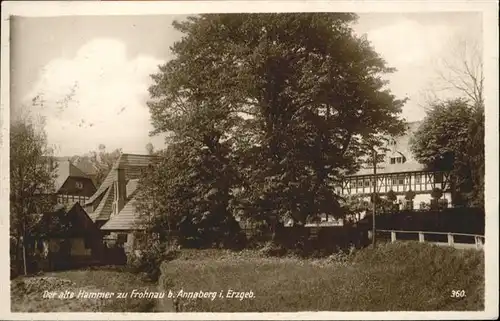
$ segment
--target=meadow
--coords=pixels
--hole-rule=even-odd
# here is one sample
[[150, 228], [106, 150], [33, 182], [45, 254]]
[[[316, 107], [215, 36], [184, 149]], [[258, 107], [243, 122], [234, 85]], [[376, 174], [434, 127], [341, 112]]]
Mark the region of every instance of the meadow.
[[[415, 242], [379, 243], [375, 249], [369, 247], [349, 253], [340, 253], [324, 258], [302, 258], [294, 256], [271, 257], [262, 251], [254, 250], [233, 251], [225, 250], [180, 250], [174, 259], [161, 263], [161, 274], [158, 282], [151, 282], [139, 274], [130, 272], [126, 267], [100, 267], [77, 270], [45, 273], [37, 276], [19, 277], [11, 281], [11, 308], [13, 312], [227, 312], [281, 312], [316, 311], [479, 311], [484, 309], [484, 252], [476, 250], [462, 250]], [[182, 290], [183, 296], [173, 299], [116, 298], [108, 299], [48, 299], [43, 297], [44, 291], [83, 291], [129, 292], [146, 290], [177, 294]], [[189, 298], [189, 293], [215, 293], [204, 298]]]
[[[397, 242], [393, 244], [379, 244], [376, 249], [366, 248], [351, 254], [334, 255], [324, 259], [305, 259], [290, 257], [271, 258], [261, 256], [258, 252], [246, 251], [237, 253], [217, 250], [195, 251], [185, 251], [175, 260], [163, 263], [159, 286], [165, 291], [180, 292], [217, 292], [217, 298], [179, 298], [176, 303], [180, 312], [268, 312], [321, 311], [441, 311], [461, 310], [474, 311], [484, 310], [484, 255], [482, 251], [472, 250], [461, 250], [414, 242]], [[251, 293], [253, 297], [244, 299], [227, 296], [228, 290]]]

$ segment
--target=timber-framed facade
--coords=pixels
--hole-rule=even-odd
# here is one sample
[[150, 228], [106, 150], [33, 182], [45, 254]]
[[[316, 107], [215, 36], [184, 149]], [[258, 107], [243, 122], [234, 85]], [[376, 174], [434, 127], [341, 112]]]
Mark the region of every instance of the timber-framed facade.
[[[377, 165], [375, 192], [383, 198], [391, 190], [397, 197], [397, 202], [403, 203], [407, 192], [412, 191], [415, 195], [413, 201], [416, 210], [427, 204], [430, 204], [432, 198], [431, 194], [434, 189], [439, 189], [442, 193], [442, 197], [447, 204], [451, 204], [452, 186], [451, 172], [429, 170], [426, 166], [418, 162], [414, 157], [411, 151], [410, 144], [411, 138], [422, 122], [413, 122], [408, 124], [408, 129], [405, 135], [391, 139], [387, 146], [387, 151], [382, 162]], [[336, 191], [344, 197], [357, 196], [369, 201], [374, 191], [374, 172], [373, 168], [364, 168], [352, 175], [346, 176]]]

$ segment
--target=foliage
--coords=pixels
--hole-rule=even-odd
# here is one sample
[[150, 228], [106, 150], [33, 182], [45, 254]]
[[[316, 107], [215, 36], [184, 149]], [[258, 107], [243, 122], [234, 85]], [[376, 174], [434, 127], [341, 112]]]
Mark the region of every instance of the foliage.
[[405, 194], [405, 198], [406, 200], [411, 201], [415, 198], [416, 194], [412, 189], [408, 190]]
[[227, 208], [231, 196], [229, 188], [232, 177], [225, 172], [226, 168], [209, 150], [201, 148], [195, 148], [200, 145], [195, 141], [186, 141], [172, 144], [163, 152], [159, 154], [158, 162], [151, 165], [139, 181], [140, 187], [136, 196], [136, 207], [143, 219], [143, 223], [148, 233], [158, 236], [160, 242], [168, 241], [172, 235], [179, 235], [180, 245], [185, 246], [203, 247], [218, 246], [229, 247], [242, 245], [243, 236], [239, 226]]
[[45, 133], [37, 127], [29, 117], [13, 121], [10, 131], [11, 135], [10, 140], [10, 234], [17, 240], [18, 248], [16, 254], [18, 263], [21, 259], [20, 255], [21, 247], [25, 249], [27, 240], [31, 229], [39, 217], [37, 214], [42, 214], [52, 210], [55, 200], [51, 195], [54, 191], [54, 187], [55, 171], [52, 170], [53, 158], [50, 150], [47, 145]]
[[145, 148], [148, 155], [153, 155], [155, 151], [154, 148], [153, 144], [150, 142], [146, 144]]
[[[308, 311], [432, 311], [484, 310], [484, 253], [474, 250], [457, 250], [449, 248], [409, 242], [410, 243], [379, 244], [376, 249], [368, 248], [355, 252], [351, 255], [340, 255], [321, 260], [308, 260], [292, 258], [262, 258], [258, 252], [253, 258], [248, 255], [238, 258], [234, 256], [208, 257], [194, 255], [190, 260], [177, 259], [162, 265], [162, 274], [159, 285], [162, 290], [171, 290], [175, 293], [181, 289], [185, 291], [197, 291], [201, 288], [226, 293], [227, 289], [239, 289], [253, 292], [255, 298], [242, 300], [228, 299], [214, 300], [206, 299], [181, 301], [179, 305], [180, 312], [263, 312]], [[466, 289], [466, 298], [451, 298], [451, 290]], [[326, 291], [337, 295], [324, 295]]]
[[366, 212], [370, 210], [370, 206], [369, 202], [365, 201], [361, 196], [357, 195], [353, 195], [348, 197], [347, 197], [343, 203], [344, 203], [345, 212], [349, 214], [347, 214], [348, 219], [352, 217], [352, 220], [358, 221], [361, 220], [361, 215]]
[[391, 189], [391, 191], [390, 189], [388, 193], [387, 191], [386, 197], [388, 201], [395, 202], [397, 199], [396, 193]]
[[434, 199], [440, 199], [443, 195], [443, 193], [441, 189], [439, 188], [434, 188], [431, 192], [431, 197]]
[[161, 263], [165, 261], [169, 261], [173, 259], [177, 256], [177, 251], [171, 248], [168, 248], [165, 243], [156, 242], [152, 242], [146, 247], [141, 248], [139, 255], [131, 254], [129, 255], [127, 264], [131, 268], [133, 272], [138, 273], [144, 273], [149, 280], [150, 281], [155, 282], [158, 280], [160, 273], [160, 269]]
[[471, 106], [464, 98], [434, 103], [423, 123], [416, 133], [412, 142], [411, 148], [417, 160], [427, 165], [434, 170], [452, 171], [453, 186], [457, 193], [462, 194], [459, 198], [463, 198], [470, 206], [484, 206], [484, 107], [475, 105]]
[[106, 148], [104, 144], [100, 144], [97, 151], [91, 151], [87, 154], [78, 156], [79, 155], [72, 156], [70, 159], [71, 162], [77, 165], [81, 162], [82, 163], [89, 163], [94, 168], [96, 172], [94, 178], [95, 183], [98, 188], [105, 179], [112, 168], [114, 164], [121, 154], [121, 149], [116, 149], [111, 152], [106, 151]]
[[[286, 14], [229, 14], [201, 15], [173, 24], [185, 36], [172, 47], [175, 58], [159, 68], [160, 72], [152, 76], [155, 83], [150, 89], [152, 99], [149, 103], [155, 133], [166, 132], [173, 133], [173, 139], [196, 154], [206, 149], [205, 161], [216, 160], [227, 175], [213, 174], [212, 181], [223, 185], [215, 190], [218, 199], [223, 200], [220, 207], [223, 214], [226, 203], [238, 214], [273, 226], [291, 218], [298, 224], [303, 224], [310, 218], [327, 213], [330, 217], [341, 215], [339, 200], [333, 189], [343, 174], [357, 170], [359, 157], [371, 150], [367, 143], [382, 134], [396, 134], [403, 130], [402, 122], [397, 118], [405, 101], [396, 99], [385, 87], [383, 75], [392, 71], [372, 48], [366, 39], [355, 36], [350, 26], [356, 19], [356, 15], [339, 13], [324, 14], [314, 13]], [[198, 212], [200, 197], [193, 199], [185, 211]], [[235, 197], [227, 201], [229, 190], [234, 191]], [[184, 156], [183, 161], [188, 164], [190, 158]]]

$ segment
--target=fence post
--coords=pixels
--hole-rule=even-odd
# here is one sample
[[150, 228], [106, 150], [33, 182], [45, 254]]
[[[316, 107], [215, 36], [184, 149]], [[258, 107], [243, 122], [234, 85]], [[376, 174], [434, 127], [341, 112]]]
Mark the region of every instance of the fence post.
[[391, 232], [391, 240], [392, 244], [394, 242], [396, 242], [396, 232], [392, 231]]
[[425, 238], [424, 233], [420, 232], [419, 232], [419, 242], [423, 243], [424, 241], [425, 243]]
[[482, 247], [482, 241], [480, 237], [479, 236], [475, 236], [475, 240], [476, 246], [477, 249], [481, 249]]
[[453, 246], [454, 244], [454, 239], [453, 234], [449, 233], [448, 234], [448, 244], [449, 246]]

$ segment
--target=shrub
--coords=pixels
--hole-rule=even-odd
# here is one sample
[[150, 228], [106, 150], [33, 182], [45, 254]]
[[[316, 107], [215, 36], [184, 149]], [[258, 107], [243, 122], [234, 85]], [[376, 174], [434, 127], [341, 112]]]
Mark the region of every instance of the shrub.
[[436, 199], [440, 199], [443, 195], [443, 193], [441, 189], [439, 188], [434, 188], [431, 192], [431, 196], [432, 198], [438, 200]]
[[397, 199], [397, 197], [394, 191], [391, 189], [388, 193], [387, 191], [387, 196], [386, 196], [388, 201], [390, 201], [394, 203]]
[[411, 201], [415, 198], [416, 194], [415, 192], [410, 189], [411, 190], [408, 190], [405, 194], [405, 199], [409, 201]]
[[134, 273], [144, 273], [149, 280], [154, 282], [158, 280], [160, 273], [160, 266], [162, 262], [173, 260], [178, 256], [179, 252], [171, 246], [170, 247], [165, 243], [157, 242], [139, 252], [131, 253], [128, 258], [128, 264]]
[[268, 242], [261, 248], [259, 252], [264, 255], [267, 256], [273, 256], [280, 257], [286, 255], [287, 251], [286, 248], [279, 244], [275, 242], [269, 241], [271, 242]]

